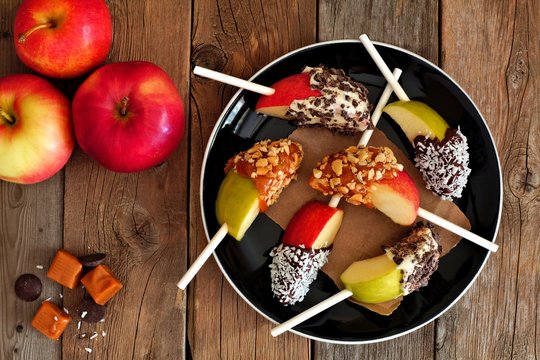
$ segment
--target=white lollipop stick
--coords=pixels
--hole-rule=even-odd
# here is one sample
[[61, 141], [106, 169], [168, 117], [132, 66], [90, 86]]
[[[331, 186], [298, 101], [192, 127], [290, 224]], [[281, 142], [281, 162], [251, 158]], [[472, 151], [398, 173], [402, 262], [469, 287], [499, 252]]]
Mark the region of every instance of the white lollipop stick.
[[248, 81], [228, 75], [199, 66], [195, 66], [193, 73], [200, 76], [214, 80], [237, 87], [250, 91], [263, 95], [271, 95], [275, 93], [275, 89], [261, 85]]
[[410, 100], [402, 87], [393, 75], [389, 68], [384, 61], [380, 55], [367, 35], [363, 34], [359, 38], [374, 61], [377, 66], [380, 70], [387, 81], [392, 87], [394, 91], [400, 100], [406, 101]]
[[438, 216], [420, 207], [417, 212], [418, 216], [439, 226], [470, 241], [492, 252], [496, 252], [498, 249], [498, 245], [469, 231], [454, 224], [445, 219]]
[[[385, 88], [371, 116], [373, 127], [376, 127], [381, 116], [383, 108], [385, 107], [393, 91], [393, 88], [389, 82]], [[358, 147], [366, 147], [374, 131], [373, 129], [367, 129], [362, 135], [358, 143]], [[395, 68], [393, 74], [392, 72], [392, 77], [398, 80], [402, 73], [402, 70], [398, 68]]]
[[193, 278], [198, 272], [207, 260], [226, 236], [228, 232], [228, 227], [225, 222], [216, 233], [195, 261], [180, 280], [177, 285], [180, 289], [184, 290], [188, 285]]
[[[372, 123], [375, 128], [382, 114], [382, 110], [386, 105], [393, 91], [392, 86], [388, 83], [385, 88], [371, 116]], [[358, 144], [358, 147], [366, 147], [374, 131], [373, 129], [368, 129], [363, 132]], [[338, 206], [341, 199], [341, 195], [337, 194], [331, 197], [331, 199], [328, 206], [334, 208]], [[401, 76], [402, 70], [396, 67], [391, 75], [397, 80]]]
[[271, 334], [275, 337], [289, 330], [295, 326], [309, 319], [327, 309], [337, 304], [353, 295], [353, 294], [350, 290], [344, 289], [338, 293], [310, 308], [292, 318], [281, 324], [275, 327], [271, 330]]

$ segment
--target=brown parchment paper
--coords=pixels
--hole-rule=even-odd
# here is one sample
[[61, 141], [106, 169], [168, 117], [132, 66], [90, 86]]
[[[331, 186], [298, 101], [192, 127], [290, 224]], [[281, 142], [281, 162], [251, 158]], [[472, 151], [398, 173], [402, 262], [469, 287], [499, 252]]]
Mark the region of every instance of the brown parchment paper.
[[[335, 240], [327, 263], [322, 270], [343, 290], [343, 285], [339, 278], [342, 272], [353, 262], [383, 254], [382, 246], [392, 244], [405, 236], [410, 228], [398, 225], [377, 210], [349, 204], [343, 199], [338, 206], [345, 211], [341, 228]], [[294, 131], [289, 138], [300, 143], [304, 151], [304, 159], [300, 168], [297, 181], [293, 181], [282, 193], [278, 202], [268, 209], [267, 215], [284, 229], [294, 214], [309, 200], [318, 200], [326, 203], [331, 199], [308, 186], [309, 178], [315, 165], [326, 155], [341, 151], [347, 147], [358, 143], [359, 137], [354, 139], [348, 136], [336, 135], [325, 129], [320, 128], [302, 128]], [[386, 146], [392, 149], [396, 157], [416, 183], [420, 196], [420, 206], [466, 229], [470, 229], [470, 224], [467, 218], [454, 203], [439, 198], [426, 189], [421, 174], [410, 160], [380, 131], [376, 129], [369, 143], [370, 146]], [[440, 234], [440, 241], [443, 255], [449, 252], [462, 238], [436, 226], [435, 230]], [[360, 304], [381, 314], [388, 315], [399, 306], [401, 298], [392, 301], [374, 305]]]

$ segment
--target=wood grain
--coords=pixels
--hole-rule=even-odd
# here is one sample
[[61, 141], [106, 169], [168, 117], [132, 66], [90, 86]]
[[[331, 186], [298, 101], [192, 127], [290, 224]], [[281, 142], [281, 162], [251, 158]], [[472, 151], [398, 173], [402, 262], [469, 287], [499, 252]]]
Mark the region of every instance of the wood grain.
[[[373, 1], [360, 2], [349, 0], [336, 2], [328, 0], [321, 0], [319, 7], [319, 21], [318, 32], [320, 41], [347, 38], [356, 38], [364, 32], [373, 40], [380, 41], [401, 46], [425, 57], [436, 64], [438, 60], [438, 2], [431, 0], [416, 0], [412, 2], [397, 0], [383, 2]], [[381, 343], [359, 346], [336, 345], [319, 342], [314, 343], [314, 359], [426, 359], [434, 357], [434, 349], [435, 327], [432, 323], [411, 334]]]
[[399, 46], [414, 52], [437, 64], [439, 51], [438, 44], [438, 1], [432, 0], [388, 0], [384, 1], [370, 0], [363, 1], [349, 0], [336, 1], [332, 0], [319, 0], [318, 37], [319, 41], [346, 39], [357, 39], [361, 34], [366, 33], [372, 41], [380, 41]]
[[497, 145], [503, 170], [504, 204], [502, 220], [497, 241], [501, 247], [498, 253], [492, 255], [473, 287], [440, 321], [437, 339], [437, 358], [536, 359], [540, 357], [540, 340], [538, 295], [540, 291], [540, 267], [537, 260], [540, 253], [537, 228], [539, 223], [540, 147], [536, 141], [540, 135], [540, 107], [538, 103], [540, 83], [539, 73], [540, 69], [540, 31], [537, 25], [540, 18], [540, 3], [533, 1], [492, 2], [487, 0], [474, 2], [443, 0], [442, 5], [442, 65], [465, 89], [477, 103], [491, 130]]
[[[278, 1], [271, 7], [262, 2], [196, 0], [194, 4], [193, 27], [193, 50], [192, 65], [199, 65], [246, 79], [264, 65], [281, 55], [296, 48], [315, 42], [316, 22], [315, 1], [304, 0], [293, 3]], [[270, 323], [255, 312], [239, 297], [221, 275], [214, 260], [210, 259], [189, 287], [189, 313], [188, 336], [193, 358], [198, 359], [256, 359], [275, 358], [308, 359], [310, 355], [309, 340], [289, 334], [273, 340], [270, 335]], [[191, 134], [190, 219], [190, 263], [194, 260], [207, 243], [201, 220], [199, 201], [199, 188], [200, 172], [205, 146], [216, 120], [231, 96], [237, 89], [193, 76], [191, 92], [192, 128]]]
[[[62, 246], [62, 237], [63, 221], [62, 217], [63, 197], [63, 171], [50, 179], [37, 185], [20, 185], [0, 181], [0, 290], [0, 359], [60, 358], [61, 342], [51, 342], [31, 327], [30, 323], [41, 301], [52, 295], [57, 304], [62, 305], [58, 295], [61, 291], [60, 287], [46, 278], [46, 270], [37, 269], [35, 265], [43, 265], [46, 269], [56, 249]], [[14, 47], [12, 30], [15, 13], [19, 4], [19, 0], [4, 0], [0, 5], [0, 76], [16, 73], [28, 72], [16, 56]], [[24, 302], [16, 297], [14, 291], [14, 284], [18, 276], [26, 273], [32, 273], [38, 276], [44, 285], [41, 298], [31, 303]]]
[[[185, 356], [185, 298], [176, 289], [176, 282], [186, 265], [187, 233], [187, 218], [188, 144], [186, 135], [180, 149], [164, 164], [140, 173], [122, 174], [109, 172], [77, 149], [66, 169], [64, 247], [77, 255], [99, 252], [108, 253], [108, 263], [124, 285], [120, 293], [109, 303], [105, 322], [95, 325], [83, 324], [80, 332], [105, 331], [108, 336], [82, 340], [76, 338], [77, 329], [74, 323], [64, 335], [63, 358], [68, 359], [86, 358], [85, 346], [93, 349], [92, 357], [112, 359], [179, 359]], [[113, 18], [114, 38], [109, 61], [146, 60], [156, 63], [171, 76], [186, 101], [189, 87], [190, 1], [156, 1], [108, 1]], [[65, 307], [75, 308], [81, 296], [81, 289], [65, 294]]]

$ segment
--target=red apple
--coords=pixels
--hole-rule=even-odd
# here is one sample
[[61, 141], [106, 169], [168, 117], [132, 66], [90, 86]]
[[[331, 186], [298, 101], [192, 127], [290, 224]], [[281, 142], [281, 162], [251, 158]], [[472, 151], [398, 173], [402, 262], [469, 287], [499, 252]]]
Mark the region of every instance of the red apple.
[[395, 223], [407, 226], [413, 224], [416, 219], [419, 206], [419, 194], [416, 185], [410, 176], [404, 171], [399, 171], [397, 177], [390, 179], [384, 179], [374, 183], [370, 189], [373, 206], [392, 219]]
[[318, 202], [314, 201], [306, 204], [296, 213], [290, 221], [285, 231], [282, 241], [283, 245], [300, 247], [301, 246], [307, 249], [319, 249], [329, 247], [333, 242], [340, 228], [343, 217], [343, 210], [329, 206]]
[[14, 40], [16, 52], [23, 63], [37, 72], [50, 77], [61, 78], [69, 78], [81, 75], [89, 71], [105, 61], [111, 47], [112, 39], [112, 25], [111, 16], [104, 0], [24, 0], [17, 11], [14, 26]]
[[68, 100], [63, 94], [47, 81], [37, 76], [28, 74], [16, 74], [0, 78], [0, 179], [17, 183], [30, 184], [42, 181], [54, 175], [64, 166], [70, 157], [74, 146], [74, 142], [70, 117], [70, 105]]
[[257, 102], [255, 110], [261, 113], [283, 119], [286, 119], [285, 114], [291, 103], [295, 100], [303, 100], [308, 98], [322, 95], [320, 91], [315, 89], [312, 89], [310, 85], [310, 77], [309, 73], [301, 73], [284, 78], [271, 86], [276, 92], [272, 95], [266, 96], [261, 96]]
[[83, 151], [110, 170], [121, 172], [131, 172], [143, 170], [161, 163], [176, 149], [180, 142], [184, 131], [184, 111], [181, 98], [172, 80], [160, 67], [148, 62], [123, 62], [106, 65], [95, 71], [79, 88], [74, 96], [72, 108], [75, 133], [76, 138]]

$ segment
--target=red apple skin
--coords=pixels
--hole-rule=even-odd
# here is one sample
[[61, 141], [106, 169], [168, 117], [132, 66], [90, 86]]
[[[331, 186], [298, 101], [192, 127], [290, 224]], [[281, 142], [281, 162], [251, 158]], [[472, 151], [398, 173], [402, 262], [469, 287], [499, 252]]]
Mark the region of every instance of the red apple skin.
[[418, 190], [414, 181], [406, 171], [399, 171], [396, 177], [392, 179], [383, 179], [377, 182], [378, 184], [387, 186], [391, 188], [411, 203], [416, 211], [419, 207], [420, 202]]
[[35, 75], [25, 74], [15, 74], [0, 78], [0, 111], [9, 116], [13, 124], [5, 117], [0, 114], [0, 179], [11, 182], [26, 184], [32, 184], [48, 179], [61, 170], [71, 156], [74, 146], [74, 142], [70, 112], [70, 105], [68, 99], [49, 82]]
[[[290, 104], [295, 100], [303, 100], [312, 97], [321, 96], [321, 91], [311, 88], [310, 83], [310, 75], [307, 73], [301, 73], [284, 78], [271, 86], [276, 92], [272, 95], [260, 97], [256, 105], [256, 111], [263, 113], [269, 113], [273, 115], [277, 113], [282, 113], [284, 115]], [[278, 110], [274, 109], [276, 108], [281, 108]]]
[[401, 225], [407, 226], [413, 224], [417, 217], [417, 212], [420, 204], [420, 200], [418, 190], [414, 181], [405, 171], [400, 171], [394, 179], [385, 179], [375, 182], [370, 188], [373, 205], [379, 210], [389, 217], [395, 222]]
[[[122, 172], [132, 172], [144, 170], [164, 162], [180, 143], [184, 130], [184, 110], [182, 100], [174, 84], [168, 75], [158, 66], [148, 62], [123, 62], [105, 65], [94, 72], [79, 88], [74, 97], [72, 107], [75, 135], [82, 150], [105, 167], [113, 171]], [[121, 113], [122, 99], [128, 98], [125, 117]]]
[[[302, 246], [307, 249], [311, 249], [318, 237], [334, 215], [338, 214], [343, 215], [343, 210], [331, 207], [316, 201], [312, 201], [304, 205], [293, 217], [288, 224], [282, 239], [282, 245], [299, 247]], [[331, 245], [333, 238], [330, 242], [324, 245], [327, 247]], [[342, 223], [340, 221], [338, 226]]]
[[[86, 73], [104, 62], [109, 52], [112, 42], [112, 22], [109, 10], [103, 0], [24, 0], [17, 11], [14, 24], [14, 42], [17, 55], [26, 66], [43, 75], [56, 78], [73, 78]], [[19, 36], [33, 27], [48, 22], [54, 23], [54, 27], [37, 30], [27, 36], [23, 42], [19, 41]]]

